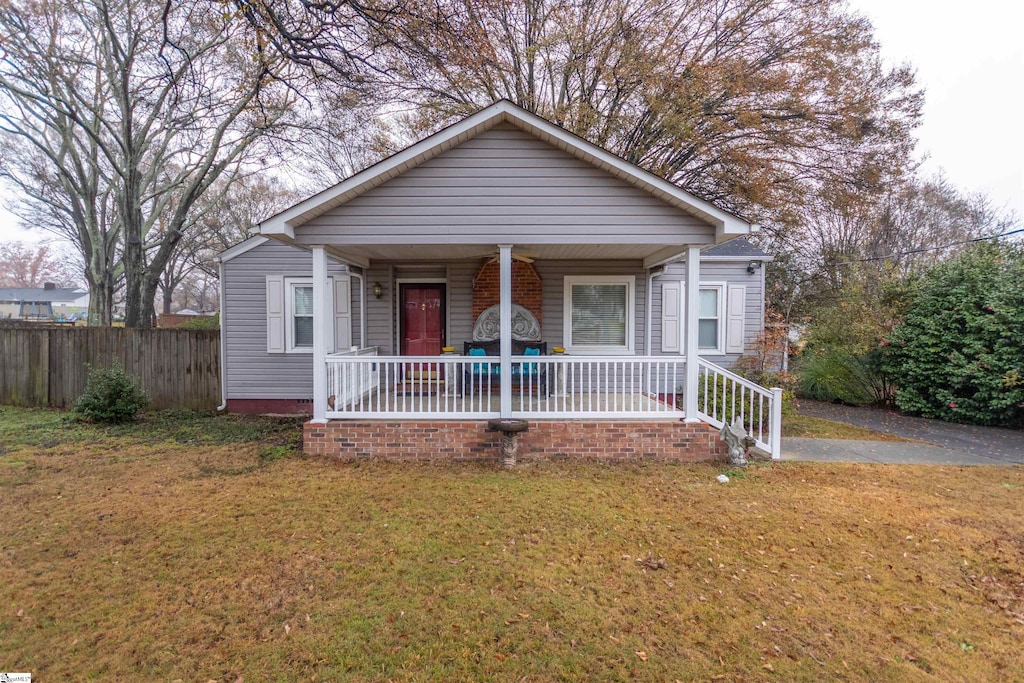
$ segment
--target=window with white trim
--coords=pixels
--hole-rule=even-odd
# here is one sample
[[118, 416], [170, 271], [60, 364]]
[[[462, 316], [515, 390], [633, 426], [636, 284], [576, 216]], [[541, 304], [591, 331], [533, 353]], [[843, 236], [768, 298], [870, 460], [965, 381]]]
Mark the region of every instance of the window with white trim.
[[635, 291], [635, 276], [565, 276], [564, 281], [564, 344], [569, 353], [584, 354], [632, 354], [634, 346]]
[[702, 285], [699, 291], [698, 304], [698, 351], [723, 352], [723, 285], [710, 286]]
[[289, 279], [287, 288], [286, 309], [286, 319], [287, 323], [286, 334], [287, 352], [312, 353], [313, 341], [313, 284], [311, 280], [293, 280]]

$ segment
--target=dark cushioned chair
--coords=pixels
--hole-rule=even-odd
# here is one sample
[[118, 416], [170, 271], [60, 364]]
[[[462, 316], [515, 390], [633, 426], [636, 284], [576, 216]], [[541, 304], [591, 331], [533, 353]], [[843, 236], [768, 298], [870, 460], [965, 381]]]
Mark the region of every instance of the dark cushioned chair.
[[[514, 362], [512, 368], [512, 386], [525, 384], [539, 396], [548, 394], [547, 381], [547, 364]], [[464, 365], [464, 393], [469, 386], [473, 386], [478, 390], [474, 393], [481, 393], [488, 385], [488, 380], [492, 388], [500, 387], [500, 364], [489, 361]], [[500, 340], [464, 342], [464, 356], [493, 357], [500, 356]], [[512, 356], [547, 356], [547, 343], [540, 341], [530, 341], [512, 340]]]

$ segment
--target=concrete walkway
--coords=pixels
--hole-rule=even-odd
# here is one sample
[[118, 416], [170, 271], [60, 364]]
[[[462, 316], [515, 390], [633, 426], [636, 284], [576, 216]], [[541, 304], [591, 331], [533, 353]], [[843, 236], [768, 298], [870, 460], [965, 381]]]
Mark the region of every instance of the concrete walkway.
[[807, 415], [855, 425], [924, 442], [912, 443], [792, 438], [783, 438], [783, 459], [808, 460], [831, 462], [871, 462], [917, 464], [977, 465], [1024, 464], [1024, 432], [999, 428], [952, 424], [930, 419], [904, 416], [885, 409], [854, 407], [800, 400], [800, 413]]
[[1006, 465], [1010, 462], [973, 454], [932, 444], [917, 443], [801, 438], [783, 438], [782, 459], [804, 461], [903, 464], [980, 465]]

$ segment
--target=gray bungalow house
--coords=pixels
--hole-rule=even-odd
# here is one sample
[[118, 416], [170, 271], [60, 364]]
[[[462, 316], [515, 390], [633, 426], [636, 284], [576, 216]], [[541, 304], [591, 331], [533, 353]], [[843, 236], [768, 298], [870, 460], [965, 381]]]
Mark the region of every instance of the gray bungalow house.
[[530, 425], [520, 438], [524, 454], [708, 459], [723, 453], [715, 430], [739, 418], [760, 447], [779, 457], [781, 391], [757, 386], [728, 370], [764, 328], [764, 263], [772, 259], [744, 238], [758, 228], [509, 102], [500, 101], [259, 224], [255, 236], [221, 254], [223, 393], [227, 409], [240, 412], [312, 412], [303, 434], [306, 452], [350, 458], [490, 457], [497, 436], [487, 431], [487, 419], [520, 418]]

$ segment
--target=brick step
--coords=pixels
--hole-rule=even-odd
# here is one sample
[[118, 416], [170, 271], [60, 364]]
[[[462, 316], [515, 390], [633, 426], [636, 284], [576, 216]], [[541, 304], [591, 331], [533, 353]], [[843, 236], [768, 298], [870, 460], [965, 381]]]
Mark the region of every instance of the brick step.
[[428, 395], [433, 396], [445, 390], [445, 380], [430, 379], [418, 380], [419, 379], [406, 382], [395, 385], [394, 394], [399, 396], [403, 395], [408, 396], [424, 396]]

